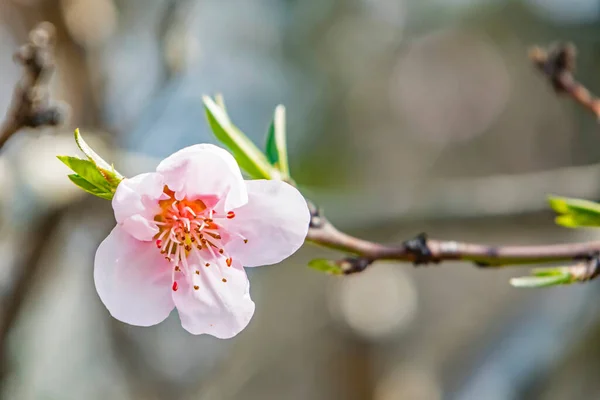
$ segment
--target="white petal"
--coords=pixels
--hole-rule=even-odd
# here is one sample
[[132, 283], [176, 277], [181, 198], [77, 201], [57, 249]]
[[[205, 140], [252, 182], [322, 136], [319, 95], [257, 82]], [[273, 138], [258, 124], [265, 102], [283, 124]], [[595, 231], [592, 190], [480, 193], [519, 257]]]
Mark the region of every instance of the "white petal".
[[113, 208], [117, 222], [122, 225], [127, 232], [139, 240], [150, 241], [158, 231], [153, 217], [160, 211], [158, 201], [163, 191], [164, 185], [162, 176], [155, 173], [144, 173], [131, 178], [124, 179], [118, 186], [112, 201]]
[[239, 167], [231, 154], [225, 150], [216, 146], [208, 144], [197, 144], [183, 149], [173, 154], [161, 162], [157, 168], [157, 172], [163, 175], [166, 183], [175, 193], [176, 198], [180, 199], [184, 197], [191, 198], [197, 198], [205, 196], [215, 196], [220, 199], [224, 197], [224, 208], [231, 209], [244, 205], [247, 201], [247, 191]]
[[171, 294], [172, 289], [171, 270], [170, 266], [152, 242], [141, 242], [132, 237], [118, 225], [100, 245], [96, 253], [94, 267], [94, 278], [98, 295], [113, 317], [125, 323], [141, 326], [149, 326], [157, 324], [164, 320], [170, 313], [174, 306]]
[[[242, 266], [234, 264], [230, 267], [220, 266], [213, 263], [208, 267], [202, 265], [192, 266], [191, 279], [182, 276], [178, 281], [178, 290], [172, 293], [183, 327], [192, 334], [209, 334], [218, 338], [225, 339], [235, 336], [247, 326], [253, 315], [255, 306], [249, 295], [249, 282]], [[195, 270], [200, 271], [199, 275], [195, 274]], [[193, 286], [198, 286], [197, 291]]]
[[308, 231], [310, 215], [306, 201], [299, 191], [285, 182], [269, 180], [246, 181], [249, 199], [247, 204], [235, 210], [235, 217], [227, 221], [225, 226], [228, 231], [239, 233], [247, 239], [247, 244], [239, 239], [235, 239], [228, 243], [226, 248], [230, 255], [245, 266], [255, 266], [275, 264], [287, 258], [299, 249], [304, 242]]

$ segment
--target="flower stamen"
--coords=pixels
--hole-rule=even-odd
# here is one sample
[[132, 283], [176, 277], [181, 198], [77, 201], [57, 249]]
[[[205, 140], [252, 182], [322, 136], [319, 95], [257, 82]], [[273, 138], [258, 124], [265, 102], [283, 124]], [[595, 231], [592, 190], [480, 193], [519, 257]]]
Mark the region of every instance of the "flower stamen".
[[[190, 266], [204, 265], [209, 268], [213, 262], [222, 267], [231, 267], [234, 259], [226, 253], [224, 246], [224, 238], [239, 237], [247, 244], [247, 238], [236, 232], [230, 232], [222, 225], [214, 221], [216, 213], [214, 209], [210, 208], [201, 200], [191, 200], [184, 198], [178, 200], [174, 198], [174, 193], [165, 187], [164, 194], [159, 202], [161, 212], [154, 219], [160, 232], [155, 236], [156, 246], [172, 266], [173, 291], [178, 291], [178, 284], [175, 280], [175, 272], [180, 273], [189, 278], [192, 272], [200, 276], [200, 270], [190, 267], [187, 258], [193, 254], [195, 258]], [[232, 210], [218, 216], [221, 220], [234, 218], [235, 214]], [[199, 286], [193, 285], [194, 290], [198, 290]], [[228, 281], [223, 277], [223, 282]]]

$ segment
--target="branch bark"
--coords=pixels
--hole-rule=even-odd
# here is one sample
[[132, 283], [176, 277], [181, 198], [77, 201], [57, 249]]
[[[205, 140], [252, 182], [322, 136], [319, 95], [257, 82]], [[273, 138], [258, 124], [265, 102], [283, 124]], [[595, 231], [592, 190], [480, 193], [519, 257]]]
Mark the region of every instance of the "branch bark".
[[530, 52], [530, 58], [533, 63], [548, 79], [556, 92], [571, 97], [574, 101], [595, 114], [596, 118], [600, 119], [600, 99], [592, 94], [585, 86], [576, 80], [573, 74], [575, 70], [576, 60], [576, 47], [570, 43], [555, 45], [546, 50], [539, 47], [534, 47]]
[[[336, 262], [345, 274], [360, 272], [376, 261], [387, 260], [410, 262], [416, 265], [454, 261], [469, 261], [480, 267], [497, 267], [564, 262], [576, 263], [569, 267], [569, 271], [576, 281], [585, 281], [596, 278], [600, 273], [599, 259], [600, 251], [600, 241], [569, 244], [556, 244], [529, 246], [499, 246], [429, 239], [423, 234], [397, 245], [386, 245], [357, 238], [340, 231], [336, 228], [323, 216], [321, 211], [309, 201], [312, 217], [307, 240], [315, 244], [347, 253], [352, 255]], [[530, 58], [536, 67], [545, 74], [557, 93], [567, 95], [600, 118], [600, 99], [591, 94], [585, 87], [574, 78], [576, 50], [572, 44], [558, 44], [546, 50], [538, 47], [533, 48], [530, 52]]]
[[[10, 106], [5, 119], [0, 125], [0, 150], [11, 137], [23, 128], [35, 128], [58, 125], [63, 121], [64, 106], [51, 104], [47, 84], [54, 67], [53, 54], [54, 26], [47, 22], [39, 25], [30, 32], [29, 42], [21, 47], [13, 58], [23, 66], [23, 73], [20, 81], [16, 84]], [[38, 275], [42, 264], [40, 260], [47, 246], [48, 240], [54, 233], [62, 216], [69, 207], [51, 211], [41, 217], [39, 223], [32, 227], [28, 236], [30, 252], [14, 267], [17, 275], [10, 293], [3, 301], [3, 311], [0, 326], [0, 386], [3, 382], [8, 370], [7, 359], [8, 344], [7, 339], [27, 297], [32, 283]]]
[[307, 240], [315, 244], [347, 253], [353, 256], [337, 261], [345, 274], [360, 272], [376, 261], [389, 260], [413, 263], [417, 265], [443, 262], [448, 261], [468, 261], [473, 263], [477, 266], [487, 268], [491, 267], [495, 268], [513, 265], [527, 265], [560, 262], [580, 262], [572, 267], [577, 269], [577, 275], [584, 277], [581, 273], [581, 261], [589, 261], [597, 258], [600, 253], [600, 241], [593, 241], [581, 243], [522, 246], [499, 246], [451, 241], [428, 239], [425, 233], [397, 245], [386, 245], [357, 238], [340, 231], [329, 222], [316, 207], [311, 206], [312, 218]]
[[15, 87], [10, 107], [4, 121], [0, 126], [0, 150], [11, 137], [22, 128], [36, 128], [44, 126], [57, 126], [63, 121], [63, 107], [51, 105], [47, 83], [52, 73], [54, 64], [53, 57], [53, 47], [54, 27], [48, 23], [42, 23], [30, 32], [29, 42], [20, 48], [18, 52], [14, 54], [14, 59], [23, 66], [23, 75]]
[[0, 325], [0, 362], [2, 362], [0, 373], [0, 384], [7, 371], [6, 356], [8, 348], [7, 342], [8, 336], [18, 317], [21, 309], [30, 292], [31, 287], [43, 264], [41, 261], [44, 253], [49, 243], [48, 238], [53, 236], [56, 232], [60, 221], [69, 207], [65, 207], [60, 209], [56, 209], [41, 217], [39, 223], [32, 227], [30, 233], [27, 235], [29, 242], [28, 246], [31, 250], [14, 266], [17, 276], [9, 294], [3, 304], [3, 308], [2, 319]]

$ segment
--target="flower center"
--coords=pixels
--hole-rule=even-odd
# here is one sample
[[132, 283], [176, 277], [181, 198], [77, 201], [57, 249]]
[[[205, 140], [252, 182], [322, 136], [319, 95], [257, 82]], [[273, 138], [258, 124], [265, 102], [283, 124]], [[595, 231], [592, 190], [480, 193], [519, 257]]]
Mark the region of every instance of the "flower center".
[[[158, 202], [162, 211], [153, 218], [159, 229], [159, 233], [155, 237], [155, 242], [158, 249], [173, 266], [173, 291], [178, 291], [177, 274], [188, 276], [192, 274], [200, 275], [200, 266], [210, 267], [212, 265], [231, 267], [233, 260], [225, 251], [224, 244], [233, 236], [240, 237], [246, 244], [248, 240], [239, 234], [227, 231], [222, 224], [224, 220], [236, 218], [233, 211], [217, 213], [214, 208], [210, 207], [202, 200], [176, 200], [173, 191], [165, 187], [163, 199]], [[198, 286], [194, 284], [194, 289], [199, 290]], [[228, 282], [223, 277], [222, 282]]]

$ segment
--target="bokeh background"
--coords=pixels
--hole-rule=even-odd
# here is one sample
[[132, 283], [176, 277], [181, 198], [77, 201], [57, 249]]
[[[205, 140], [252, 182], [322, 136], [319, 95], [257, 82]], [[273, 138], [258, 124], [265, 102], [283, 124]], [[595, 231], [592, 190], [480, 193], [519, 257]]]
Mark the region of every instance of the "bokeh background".
[[[20, 400], [139, 399], [433, 400], [600, 399], [600, 300], [596, 283], [532, 291], [510, 288], [508, 278], [528, 273], [524, 269], [480, 270], [458, 263], [424, 267], [387, 263], [350, 277], [331, 277], [306, 268], [310, 258], [341, 256], [307, 246], [283, 264], [249, 271], [257, 311], [249, 328], [230, 341], [188, 335], [180, 326], [176, 312], [164, 323], [150, 328], [135, 328], [112, 320], [95, 293], [92, 275], [94, 250], [114, 224], [110, 203], [82, 193], [69, 182], [56, 154], [76, 154], [71, 131], [78, 126], [95, 149], [127, 175], [152, 169], [161, 158], [188, 144], [214, 141], [204, 119], [201, 94], [223, 93], [233, 120], [256, 142], [262, 145], [275, 105], [286, 104], [292, 173], [307, 195], [322, 206], [333, 223], [359, 236], [385, 242], [399, 242], [424, 231], [436, 238], [508, 244], [525, 244], [585, 240], [600, 236], [596, 231], [556, 228], [544, 198], [548, 193], [599, 199], [600, 195], [600, 130], [595, 119], [566, 99], [558, 98], [526, 59], [530, 45], [572, 40], [579, 48], [578, 76], [593, 90], [600, 91], [600, 2], [591, 0], [0, 0], [0, 116], [7, 108], [20, 71], [11, 56], [37, 23], [48, 20], [57, 27], [56, 73], [51, 83], [53, 96], [70, 104], [69, 122], [62, 128], [20, 132], [0, 154], [0, 298], [2, 315], [14, 296], [26, 296], [7, 340], [1, 344], [1, 398]], [[14, 290], [15, 279], [31, 266], [27, 262], [39, 265], [25, 290]]]

